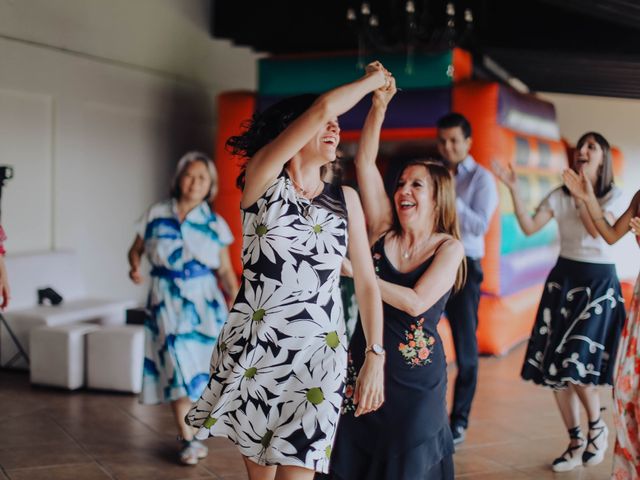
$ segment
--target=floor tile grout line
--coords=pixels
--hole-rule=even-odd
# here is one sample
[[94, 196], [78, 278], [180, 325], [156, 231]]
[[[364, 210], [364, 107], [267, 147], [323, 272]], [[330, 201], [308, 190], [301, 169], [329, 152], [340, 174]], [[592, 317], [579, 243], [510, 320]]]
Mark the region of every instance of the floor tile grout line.
[[8, 470], [13, 471], [19, 472], [25, 470], [44, 470], [53, 468], [64, 467], [71, 467], [81, 465], [87, 465], [95, 463], [93, 462], [76, 462], [66, 463], [51, 465], [45, 465], [29, 466], [12, 468]]
[[[85, 446], [81, 443], [61, 424], [53, 416], [52, 420], [64, 433], [70, 437], [73, 442], [77, 445], [79, 449], [93, 461], [107, 476], [113, 480], [118, 480], [101, 461], [92, 454], [89, 451]], [[52, 416], [48, 415], [50, 418]]]
[[[132, 419], [141, 424], [152, 433], [158, 436], [162, 436], [162, 433], [156, 430], [147, 423], [137, 417], [129, 411], [126, 409], [119, 406], [117, 408], [122, 411], [125, 415]], [[170, 443], [168, 439], [166, 440], [162, 440], [163, 442], [168, 444]]]
[[215, 471], [210, 470], [208, 466], [202, 465], [201, 466], [202, 468], [210, 474], [212, 475], [215, 480], [224, 480], [222, 476], [218, 475]]

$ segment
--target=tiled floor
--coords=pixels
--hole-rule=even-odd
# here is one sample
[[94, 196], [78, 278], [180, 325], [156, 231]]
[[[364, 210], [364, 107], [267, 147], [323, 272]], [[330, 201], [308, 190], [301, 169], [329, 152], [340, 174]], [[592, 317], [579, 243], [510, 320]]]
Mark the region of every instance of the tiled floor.
[[[211, 454], [196, 467], [184, 467], [176, 464], [173, 420], [168, 407], [147, 407], [139, 405], [135, 396], [83, 391], [72, 393], [50, 389], [30, 387], [27, 374], [0, 370], [0, 479], [39, 480], [71, 479], [76, 480], [113, 479], [189, 479], [200, 478], [232, 480], [246, 479], [241, 459], [234, 446], [221, 439], [208, 440]], [[550, 391], [522, 382], [518, 375], [524, 348], [520, 346], [504, 358], [481, 358], [479, 386], [467, 439], [455, 454], [456, 478], [477, 480], [586, 479], [608, 479], [611, 465], [611, 447], [605, 461], [597, 467], [577, 469], [569, 473], [553, 474], [548, 462], [564, 450], [567, 440]], [[603, 415], [611, 427], [610, 389], [603, 389], [600, 395], [608, 409]]]

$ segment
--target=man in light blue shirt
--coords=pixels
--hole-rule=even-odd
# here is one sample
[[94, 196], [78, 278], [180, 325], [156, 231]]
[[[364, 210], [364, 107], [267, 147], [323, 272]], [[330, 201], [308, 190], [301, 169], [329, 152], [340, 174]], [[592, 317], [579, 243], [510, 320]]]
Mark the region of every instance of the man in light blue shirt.
[[483, 273], [480, 262], [485, 252], [484, 237], [489, 227], [490, 221], [498, 203], [497, 188], [492, 174], [477, 163], [469, 153], [472, 141], [470, 124], [465, 117], [457, 113], [450, 113], [439, 120], [437, 124], [438, 130], [437, 138], [439, 151], [455, 179], [457, 212], [467, 265], [467, 280], [462, 289], [451, 296], [446, 304], [445, 311], [451, 326], [458, 368], [458, 372], [454, 389], [454, 398], [450, 416], [450, 423], [454, 444], [459, 444], [464, 440], [472, 402], [476, 387], [478, 366], [478, 350], [476, 332], [478, 321], [478, 309]]

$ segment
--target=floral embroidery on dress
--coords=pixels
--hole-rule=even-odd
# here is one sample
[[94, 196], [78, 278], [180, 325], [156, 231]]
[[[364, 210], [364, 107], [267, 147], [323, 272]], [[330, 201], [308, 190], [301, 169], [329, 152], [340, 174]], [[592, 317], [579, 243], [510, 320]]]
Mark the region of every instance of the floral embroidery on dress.
[[379, 263], [382, 257], [380, 253], [376, 252], [372, 256], [374, 264], [374, 269], [376, 276], [379, 276], [380, 270], [380, 268]]
[[355, 412], [356, 408], [354, 401], [354, 396], [357, 378], [357, 372], [352, 359], [351, 352], [349, 351], [348, 355], [347, 374], [345, 384], [341, 413], [345, 414], [349, 412]]
[[406, 364], [413, 366], [424, 366], [431, 363], [431, 354], [432, 348], [435, 343], [435, 338], [432, 336], [426, 336], [423, 328], [424, 319], [422, 318], [410, 326], [410, 331], [405, 331], [406, 343], [400, 343], [398, 349], [404, 357]]

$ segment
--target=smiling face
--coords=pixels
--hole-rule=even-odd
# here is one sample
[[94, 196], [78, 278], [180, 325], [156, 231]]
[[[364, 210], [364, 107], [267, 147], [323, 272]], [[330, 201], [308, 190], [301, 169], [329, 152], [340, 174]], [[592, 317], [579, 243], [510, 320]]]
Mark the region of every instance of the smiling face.
[[340, 130], [337, 117], [334, 117], [321, 128], [301, 150], [301, 154], [311, 156], [320, 159], [321, 165], [335, 161], [336, 157], [336, 152], [340, 139]]
[[423, 221], [427, 219], [429, 215], [433, 214], [435, 206], [433, 191], [433, 182], [425, 167], [421, 165], [411, 165], [404, 169], [399, 178], [394, 195], [394, 203], [398, 218], [401, 224], [407, 225], [408, 222]]
[[192, 161], [185, 169], [179, 180], [180, 200], [190, 202], [198, 202], [202, 201], [208, 197], [211, 187], [212, 180], [206, 165], [201, 161]]
[[590, 135], [585, 137], [582, 143], [577, 146], [574, 152], [571, 168], [578, 173], [584, 172], [587, 177], [594, 183], [598, 178], [604, 159], [604, 152], [602, 147], [596, 140], [594, 136]]
[[437, 145], [439, 153], [449, 165], [457, 165], [464, 160], [467, 156], [471, 147], [471, 137], [465, 137], [462, 128], [458, 126], [454, 127], [446, 128], [439, 128], [437, 135]]

